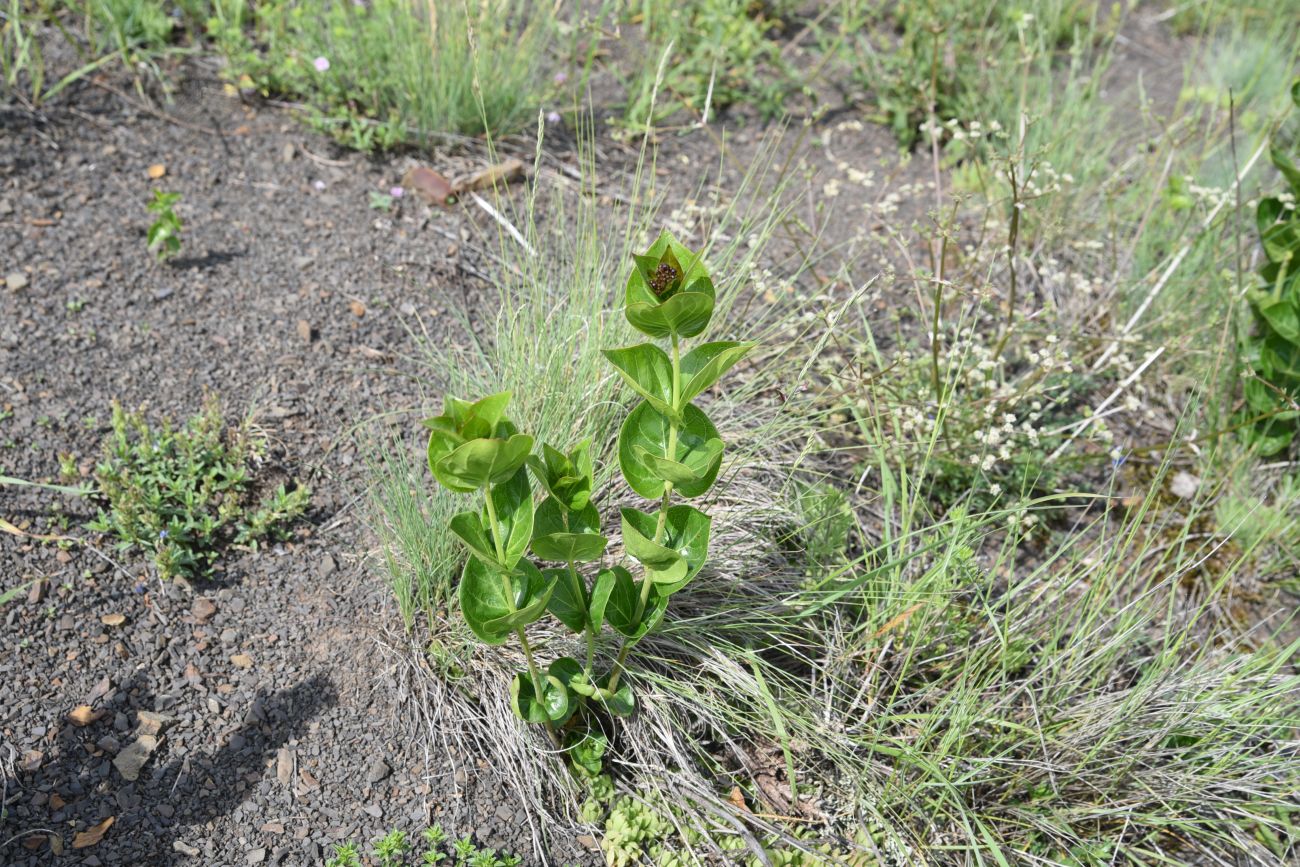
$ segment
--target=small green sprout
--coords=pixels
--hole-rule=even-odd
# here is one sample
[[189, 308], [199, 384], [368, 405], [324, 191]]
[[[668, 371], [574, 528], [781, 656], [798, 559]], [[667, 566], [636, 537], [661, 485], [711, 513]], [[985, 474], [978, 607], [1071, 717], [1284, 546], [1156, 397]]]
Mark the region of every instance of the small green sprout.
[[175, 212], [174, 208], [181, 198], [180, 194], [153, 190], [153, 200], [146, 206], [148, 211], [156, 216], [147, 233], [147, 245], [160, 262], [180, 253], [181, 245], [182, 222]]

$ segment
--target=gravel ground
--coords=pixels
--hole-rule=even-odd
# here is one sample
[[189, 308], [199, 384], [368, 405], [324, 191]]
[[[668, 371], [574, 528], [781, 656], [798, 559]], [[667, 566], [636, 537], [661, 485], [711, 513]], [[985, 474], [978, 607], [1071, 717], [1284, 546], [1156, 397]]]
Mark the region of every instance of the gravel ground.
[[[455, 241], [469, 217], [404, 201], [391, 213], [369, 208], [369, 194], [399, 182], [403, 159], [380, 162], [337, 151], [281, 112], [246, 107], [213, 80], [190, 77], [164, 119], [102, 89], [89, 87], [50, 117], [0, 116], [0, 261], [0, 471], [30, 480], [56, 476], [58, 454], [71, 451], [89, 473], [114, 399], [160, 417], [186, 418], [215, 390], [232, 420], [253, 406], [272, 440], [271, 471], [303, 478], [315, 490], [309, 519], [289, 543], [228, 559], [212, 581], [160, 584], [136, 558], [123, 559], [107, 544], [69, 549], [0, 533], [0, 587], [36, 581], [27, 597], [0, 609], [0, 757], [6, 764], [0, 862], [87, 864], [317, 864], [340, 840], [368, 841], [394, 826], [415, 833], [432, 819], [495, 848], [528, 852], [528, 826], [475, 758], [426, 753], [381, 646], [384, 628], [399, 623], [386, 588], [364, 561], [363, 464], [350, 433], [357, 421], [419, 401], [400, 359], [415, 348], [407, 326], [416, 319], [457, 339], [441, 299], [467, 290], [469, 263]], [[61, 515], [74, 528], [92, 516], [84, 501], [9, 487], [0, 489], [0, 516], [32, 533], [61, 532]], [[145, 252], [146, 203], [152, 188], [180, 192], [185, 245], [180, 258], [160, 266]], [[74, 838], [111, 818], [97, 843], [74, 850]], [[553, 857], [580, 859], [585, 849], [560, 847]], [[160, 164], [166, 174], [151, 181], [148, 167]]]

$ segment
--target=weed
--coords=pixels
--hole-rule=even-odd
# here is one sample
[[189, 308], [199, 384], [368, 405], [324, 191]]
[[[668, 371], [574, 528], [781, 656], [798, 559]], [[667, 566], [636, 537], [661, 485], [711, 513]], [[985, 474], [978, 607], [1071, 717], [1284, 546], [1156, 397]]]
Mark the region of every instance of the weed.
[[93, 475], [98, 497], [104, 504], [90, 528], [116, 537], [121, 548], [148, 551], [162, 578], [203, 576], [209, 573], [220, 552], [229, 545], [256, 547], [265, 539], [287, 538], [289, 526], [305, 512], [311, 492], [304, 486], [279, 486], [258, 503], [251, 471], [263, 460], [266, 442], [246, 425], [227, 429], [216, 398], [212, 398], [181, 429], [151, 427], [140, 413], [127, 411], [113, 403], [110, 435], [105, 439], [104, 454]]
[[179, 254], [181, 247], [182, 222], [173, 209], [182, 196], [178, 193], [170, 193], [154, 189], [152, 201], [147, 204], [148, 212], [155, 215], [155, 219], [148, 229], [147, 236], [147, 246], [160, 262]]
[[768, 35], [780, 23], [767, 17], [763, 5], [744, 0], [699, 0], [687, 4], [659, 0], [643, 0], [636, 11], [647, 46], [627, 83], [628, 99], [623, 118], [631, 129], [661, 124], [684, 109], [700, 118], [740, 101], [753, 102], [768, 119], [781, 113], [786, 90], [784, 79], [793, 75], [782, 59], [779, 44]]
[[216, 2], [208, 29], [227, 60], [231, 84], [267, 95], [288, 96], [306, 101], [308, 122], [351, 147], [368, 151], [450, 134], [478, 135], [486, 130], [498, 135], [516, 132], [540, 107], [545, 89], [544, 63], [556, 28], [554, 12], [517, 0], [490, 0], [472, 3], [412, 3], [407, 0], [382, 0], [363, 4], [342, 0], [315, 0], [309, 3], [274, 2], [253, 4], [244, 0]]

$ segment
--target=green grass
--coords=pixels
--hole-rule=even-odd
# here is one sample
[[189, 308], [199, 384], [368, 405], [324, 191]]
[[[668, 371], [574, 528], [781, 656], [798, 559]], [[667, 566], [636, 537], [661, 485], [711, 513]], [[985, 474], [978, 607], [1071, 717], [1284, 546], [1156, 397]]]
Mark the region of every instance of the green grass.
[[534, 122], [552, 86], [549, 77], [550, 53], [559, 21], [552, 9], [514, 0], [445, 3], [387, 0], [357, 5], [349, 0], [314, 0], [308, 3], [277, 2], [253, 4], [243, 0], [217, 0], [210, 29], [219, 50], [226, 56], [228, 80], [268, 95], [303, 101], [311, 123], [354, 148], [371, 150], [459, 135], [475, 136], [487, 131], [498, 136], [517, 132]]

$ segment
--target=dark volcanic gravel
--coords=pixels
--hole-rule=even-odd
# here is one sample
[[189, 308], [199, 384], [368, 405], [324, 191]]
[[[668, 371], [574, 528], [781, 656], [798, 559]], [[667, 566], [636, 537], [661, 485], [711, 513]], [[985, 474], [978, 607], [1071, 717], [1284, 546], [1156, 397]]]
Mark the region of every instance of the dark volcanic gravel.
[[[91, 86], [40, 120], [17, 112], [0, 116], [0, 279], [0, 329], [0, 473], [31, 479], [54, 478], [59, 454], [71, 452], [89, 472], [115, 398], [159, 418], [188, 418], [214, 390], [233, 420], [253, 406], [272, 440], [271, 471], [301, 478], [314, 488], [312, 511], [292, 542], [253, 554], [233, 554], [212, 581], [160, 584], [140, 562], [97, 540], [95, 550], [0, 534], [0, 588], [38, 580], [31, 594], [0, 608], [0, 760], [6, 765], [0, 863], [69, 864], [317, 864], [343, 839], [365, 843], [394, 826], [414, 834], [434, 819], [487, 845], [528, 854], [528, 835], [506, 793], [473, 760], [425, 752], [378, 641], [399, 622], [388, 589], [365, 564], [362, 459], [350, 434], [357, 423], [384, 411], [418, 406], [417, 389], [399, 360], [415, 350], [408, 328], [415, 320], [455, 341], [459, 331], [439, 299], [468, 291], [461, 234], [479, 214], [432, 210], [407, 198], [391, 213], [370, 208], [369, 193], [396, 185], [408, 160], [378, 162], [336, 150], [283, 113], [244, 106], [213, 81], [189, 79], [163, 119]], [[33, 533], [65, 533], [84, 538], [90, 504], [48, 493], [3, 486], [0, 517]], [[152, 188], [180, 192], [185, 244], [180, 258], [160, 266], [145, 250], [146, 204]], [[99, 843], [73, 850], [75, 836], [112, 818]], [[163, 164], [166, 175], [151, 181], [148, 168]]]

